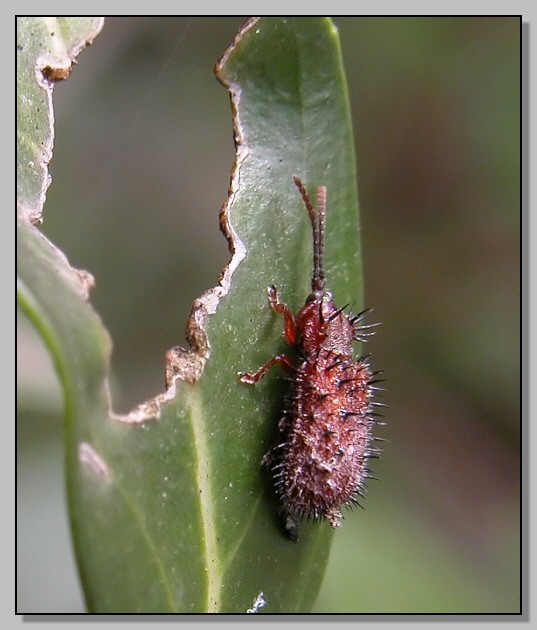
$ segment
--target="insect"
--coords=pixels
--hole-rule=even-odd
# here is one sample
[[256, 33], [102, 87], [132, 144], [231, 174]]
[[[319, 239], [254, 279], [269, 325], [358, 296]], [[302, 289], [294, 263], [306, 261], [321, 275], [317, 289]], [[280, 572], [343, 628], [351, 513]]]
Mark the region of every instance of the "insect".
[[287, 305], [279, 301], [277, 290], [273, 285], [267, 289], [270, 308], [284, 317], [284, 337], [289, 345], [296, 348], [299, 356], [298, 366], [286, 353], [274, 356], [254, 373], [240, 372], [239, 376], [242, 383], [253, 384], [261, 380], [272, 366], [279, 365], [292, 374], [292, 386], [278, 427], [283, 439], [262, 458], [262, 464], [272, 471], [276, 492], [282, 504], [287, 535], [296, 542], [298, 538], [298, 521], [304, 517], [316, 520], [326, 519], [334, 529], [339, 528], [342, 522], [341, 506], [356, 504], [365, 493], [367, 479], [371, 477], [368, 460], [379, 455], [379, 450], [372, 445], [372, 426], [379, 421], [373, 407], [386, 405], [372, 400], [379, 380], [374, 378], [379, 372], [370, 371], [369, 355], [353, 359], [353, 340], [366, 341], [378, 324], [362, 324], [368, 310], [355, 315], [345, 313], [346, 307], [338, 308], [330, 291], [325, 288], [324, 255], [326, 207], [326, 187], [317, 188], [316, 205], [312, 203], [306, 189], [298, 177], [293, 178], [309, 214], [313, 235], [313, 264], [312, 291], [295, 317]]

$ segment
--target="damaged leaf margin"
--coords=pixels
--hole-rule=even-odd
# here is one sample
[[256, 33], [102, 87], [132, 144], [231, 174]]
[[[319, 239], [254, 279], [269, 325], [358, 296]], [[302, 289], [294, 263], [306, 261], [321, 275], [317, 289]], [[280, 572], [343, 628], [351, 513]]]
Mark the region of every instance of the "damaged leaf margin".
[[[34, 18], [18, 17], [17, 22], [18, 52], [17, 121], [18, 137], [17, 202], [18, 228], [32, 232], [31, 238], [39, 242], [39, 249], [48, 250], [47, 257], [59, 274], [83, 301], [87, 302], [95, 282], [93, 276], [87, 271], [72, 267], [64, 253], [34, 227], [42, 222], [46, 193], [51, 180], [48, 167], [53, 155], [54, 130], [53, 95], [54, 82], [68, 78], [80, 52], [93, 41], [103, 27], [104, 18], [62, 18], [50, 17]], [[194, 301], [186, 327], [186, 338], [188, 349], [178, 346], [171, 348], [165, 355], [165, 391], [138, 404], [129, 413], [119, 414], [114, 412], [107, 375], [103, 384], [110, 419], [119, 422], [137, 424], [160, 418], [160, 406], [176, 397], [176, 384], [178, 380], [194, 384], [200, 379], [210, 354], [210, 343], [205, 328], [207, 317], [215, 313], [221, 298], [228, 294], [234, 271], [246, 255], [246, 249], [229, 220], [230, 209], [239, 186], [239, 168], [248, 150], [242, 146], [240, 127], [235, 123], [235, 136], [237, 143], [236, 161], [233, 168], [228, 197], [220, 213], [221, 229], [227, 239], [232, 258], [221, 274], [217, 286], [206, 291]], [[24, 309], [33, 302], [22, 295], [31, 288], [19, 277], [19, 302]], [[230, 88], [233, 110], [236, 114], [235, 102], [238, 97]], [[27, 130], [34, 126], [34, 140], [29, 142]], [[39, 123], [43, 118], [46, 111], [46, 124], [43, 129]], [[33, 81], [26, 70], [33, 67]], [[112, 346], [108, 338], [109, 354]]]
[[169, 350], [166, 356], [166, 383], [169, 390], [174, 391], [175, 378], [194, 384], [201, 377], [206, 362], [210, 355], [210, 344], [205, 328], [207, 317], [215, 313], [221, 298], [229, 293], [234, 272], [246, 256], [247, 250], [231, 223], [230, 216], [234, 201], [240, 187], [240, 167], [248, 155], [248, 151], [239, 115], [239, 107], [241, 92], [240, 85], [227, 81], [222, 74], [222, 69], [231, 53], [235, 50], [236, 45], [246, 31], [253, 27], [260, 18], [251, 18], [242, 25], [237, 34], [234, 41], [217, 62], [214, 69], [215, 76], [229, 92], [232, 112], [233, 135], [235, 146], [235, 161], [233, 165], [227, 199], [221, 209], [219, 217], [221, 230], [228, 242], [228, 246], [232, 256], [230, 261], [221, 273], [217, 286], [205, 292], [194, 301], [186, 328], [186, 337], [190, 351], [178, 346]]
[[260, 18], [251, 18], [242, 25], [237, 34], [234, 41], [217, 63], [214, 70], [215, 77], [229, 90], [236, 155], [231, 174], [228, 196], [220, 211], [219, 217], [221, 230], [227, 241], [231, 256], [230, 262], [223, 269], [216, 286], [206, 291], [194, 301], [186, 325], [185, 336], [189, 347], [176, 346], [167, 351], [165, 359], [165, 371], [166, 391], [136, 406], [130, 413], [122, 415], [112, 413], [111, 417], [115, 420], [128, 423], [139, 423], [159, 418], [161, 406], [166, 402], [175, 398], [177, 381], [183, 381], [194, 385], [201, 377], [211, 352], [210, 342], [206, 329], [207, 318], [215, 314], [221, 299], [229, 293], [235, 271], [246, 256], [247, 248], [233, 227], [230, 217], [235, 198], [240, 188], [240, 169], [248, 153], [239, 116], [239, 108], [241, 89], [239, 85], [227, 81], [221, 74], [221, 70], [230, 54], [234, 51], [237, 43], [246, 31], [253, 27]]

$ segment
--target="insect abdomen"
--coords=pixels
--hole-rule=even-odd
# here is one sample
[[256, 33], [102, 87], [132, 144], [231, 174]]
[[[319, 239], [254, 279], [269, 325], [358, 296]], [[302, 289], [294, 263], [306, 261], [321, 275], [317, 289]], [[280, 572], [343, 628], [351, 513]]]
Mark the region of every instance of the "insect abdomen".
[[287, 434], [279, 449], [275, 471], [277, 491], [287, 511], [294, 515], [319, 519], [325, 516], [334, 528], [341, 526], [340, 506], [355, 502], [361, 492], [368, 474], [367, 460], [370, 455], [371, 429], [372, 424], [369, 382], [371, 376], [366, 361], [353, 361], [351, 357], [338, 355], [323, 349], [314, 360], [306, 360], [299, 367], [286, 416], [282, 424], [282, 430]]

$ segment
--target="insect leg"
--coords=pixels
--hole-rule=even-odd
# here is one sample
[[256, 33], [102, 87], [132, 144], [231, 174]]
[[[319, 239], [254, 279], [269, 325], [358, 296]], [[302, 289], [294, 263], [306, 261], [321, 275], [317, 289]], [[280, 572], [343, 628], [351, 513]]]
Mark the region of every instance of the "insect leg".
[[285, 338], [288, 344], [293, 346], [297, 345], [298, 336], [297, 325], [295, 318], [288, 306], [286, 304], [279, 302], [276, 286], [271, 285], [267, 291], [269, 300], [269, 304], [271, 308], [275, 313], [279, 313], [283, 315], [285, 322]]
[[254, 373], [239, 372], [239, 378], [243, 383], [252, 384], [256, 383], [263, 378], [268, 370], [275, 364], [279, 364], [288, 371], [293, 370], [294, 366], [291, 360], [287, 355], [282, 354], [274, 357], [268, 361]]

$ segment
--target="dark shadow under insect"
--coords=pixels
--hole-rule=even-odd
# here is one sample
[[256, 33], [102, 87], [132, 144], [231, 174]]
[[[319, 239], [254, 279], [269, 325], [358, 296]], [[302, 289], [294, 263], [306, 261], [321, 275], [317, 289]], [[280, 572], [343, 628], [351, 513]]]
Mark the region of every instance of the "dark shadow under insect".
[[371, 476], [367, 460], [378, 456], [379, 450], [372, 446], [372, 428], [375, 423], [374, 405], [385, 406], [372, 400], [378, 381], [370, 368], [369, 356], [353, 359], [353, 340], [366, 341], [377, 324], [362, 324], [367, 311], [354, 315], [336, 306], [332, 295], [326, 288], [323, 268], [326, 207], [326, 187], [318, 187], [315, 208], [299, 178], [293, 178], [308, 211], [313, 231], [313, 264], [312, 291], [295, 317], [287, 305], [279, 301], [275, 286], [268, 287], [269, 306], [275, 312], [284, 316], [286, 342], [298, 350], [300, 361], [297, 366], [285, 353], [273, 357], [254, 373], [239, 372], [241, 382], [251, 384], [258, 382], [277, 363], [292, 374], [292, 386], [278, 428], [282, 435], [281, 441], [263, 457], [262, 464], [270, 468], [274, 481], [276, 492], [282, 504], [285, 517], [284, 528], [293, 541], [298, 540], [298, 520], [303, 517], [318, 520], [325, 518], [333, 528], [340, 528], [342, 520], [341, 506], [356, 504], [365, 493], [367, 479]]

